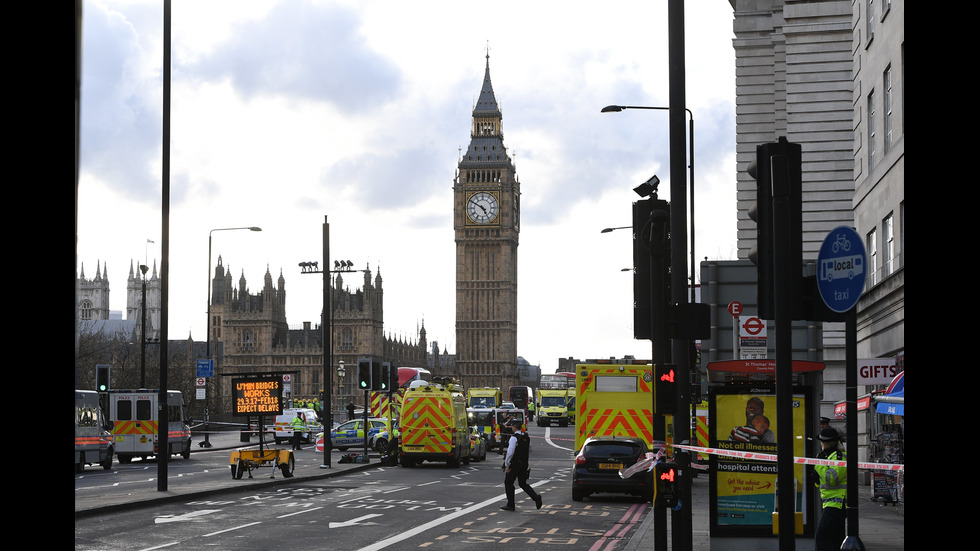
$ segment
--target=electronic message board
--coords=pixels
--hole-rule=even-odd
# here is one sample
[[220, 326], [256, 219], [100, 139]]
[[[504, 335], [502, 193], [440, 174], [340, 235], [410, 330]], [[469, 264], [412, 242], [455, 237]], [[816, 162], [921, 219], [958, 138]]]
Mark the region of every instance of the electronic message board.
[[281, 377], [266, 377], [240, 378], [232, 380], [233, 415], [238, 416], [265, 415], [277, 415], [282, 414], [282, 381]]

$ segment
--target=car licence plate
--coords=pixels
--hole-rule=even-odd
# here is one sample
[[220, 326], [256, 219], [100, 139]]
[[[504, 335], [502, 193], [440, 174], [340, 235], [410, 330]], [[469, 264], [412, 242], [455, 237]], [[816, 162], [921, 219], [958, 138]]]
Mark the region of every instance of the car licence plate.
[[620, 463], [599, 463], [598, 467], [601, 469], [607, 469], [618, 470], [622, 469], [622, 464]]

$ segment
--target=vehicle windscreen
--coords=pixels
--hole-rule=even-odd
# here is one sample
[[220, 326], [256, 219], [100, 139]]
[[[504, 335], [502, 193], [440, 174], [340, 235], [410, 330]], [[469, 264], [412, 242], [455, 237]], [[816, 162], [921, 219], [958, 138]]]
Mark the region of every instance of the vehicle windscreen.
[[540, 407], [565, 407], [567, 404], [566, 398], [563, 396], [543, 396], [540, 401]]
[[482, 407], [492, 408], [497, 407], [496, 400], [493, 396], [482, 397], [478, 396], [473, 396], [475, 397], [471, 397], [469, 407], [477, 408]]
[[468, 424], [472, 426], [488, 426], [492, 424], [493, 414], [491, 411], [483, 411], [479, 412], [468, 412]]

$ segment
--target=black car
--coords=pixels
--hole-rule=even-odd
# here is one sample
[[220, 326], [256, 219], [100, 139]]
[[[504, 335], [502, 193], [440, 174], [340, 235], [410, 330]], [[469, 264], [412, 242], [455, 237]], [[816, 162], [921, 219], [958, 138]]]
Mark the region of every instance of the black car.
[[643, 470], [623, 480], [619, 474], [620, 470], [631, 466], [637, 462], [644, 459], [650, 450], [645, 441], [640, 438], [617, 436], [600, 436], [587, 439], [576, 456], [572, 474], [572, 497], [575, 502], [595, 493], [610, 493], [636, 495], [646, 500], [652, 500], [654, 489], [654, 473]]

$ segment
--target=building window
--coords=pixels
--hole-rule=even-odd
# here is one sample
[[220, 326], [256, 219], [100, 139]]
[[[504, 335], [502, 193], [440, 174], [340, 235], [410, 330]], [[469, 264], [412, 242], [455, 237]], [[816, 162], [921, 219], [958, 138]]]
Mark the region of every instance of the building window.
[[867, 110], [868, 162], [868, 173], [874, 168], [875, 162], [875, 121], [874, 92], [873, 90], [868, 94], [867, 101]]
[[893, 213], [889, 213], [882, 221], [883, 237], [883, 277], [886, 277], [895, 271], [894, 261], [895, 259], [894, 236], [893, 221]]
[[883, 104], [884, 142], [884, 150], [886, 154], [890, 150], [892, 143], [892, 97], [891, 74], [890, 64], [885, 70], [883, 74]]
[[873, 40], [874, 36], [874, 16], [872, 15], [874, 12], [874, 5], [873, 7], [874, 0], [866, 0], [866, 8], [865, 12], [866, 18], [866, 25], [867, 43], [869, 43]]
[[866, 246], [868, 258], [869, 277], [867, 279], [868, 283], [872, 286], [876, 284], [880, 278], [880, 274], [877, 269], [877, 231], [875, 227], [868, 233], [866, 239]]
[[92, 320], [92, 303], [88, 300], [82, 300], [79, 305], [79, 315], [81, 320]]

